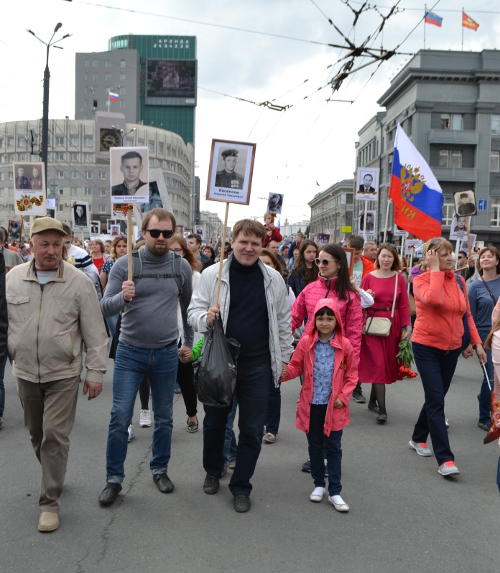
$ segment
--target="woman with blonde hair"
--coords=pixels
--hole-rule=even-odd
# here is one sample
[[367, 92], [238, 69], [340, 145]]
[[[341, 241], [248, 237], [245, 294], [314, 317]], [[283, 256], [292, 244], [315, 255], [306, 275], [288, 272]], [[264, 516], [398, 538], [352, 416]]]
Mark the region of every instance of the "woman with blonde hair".
[[[104, 293], [104, 291], [108, 282], [108, 278], [112, 267], [115, 261], [122, 257], [127, 255], [127, 238], [123, 236], [119, 236], [113, 240], [108, 260], [102, 265], [100, 272], [99, 279]], [[119, 314], [105, 319], [112, 339], [115, 335], [116, 327], [118, 322]]]
[[105, 262], [109, 260], [110, 256], [105, 253], [105, 249], [104, 244], [100, 239], [93, 239], [90, 244], [90, 248], [92, 261], [98, 270], [100, 275], [103, 266]]

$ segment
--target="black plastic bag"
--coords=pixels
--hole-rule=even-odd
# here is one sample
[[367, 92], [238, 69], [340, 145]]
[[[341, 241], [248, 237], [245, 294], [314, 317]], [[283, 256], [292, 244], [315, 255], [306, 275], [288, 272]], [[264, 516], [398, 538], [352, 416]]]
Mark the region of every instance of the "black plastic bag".
[[241, 345], [235, 339], [226, 339], [223, 330], [222, 322], [219, 316], [214, 322], [205, 339], [197, 375], [197, 383], [198, 399], [205, 405], [220, 407], [226, 407], [231, 404], [236, 384], [237, 370], [237, 359]]

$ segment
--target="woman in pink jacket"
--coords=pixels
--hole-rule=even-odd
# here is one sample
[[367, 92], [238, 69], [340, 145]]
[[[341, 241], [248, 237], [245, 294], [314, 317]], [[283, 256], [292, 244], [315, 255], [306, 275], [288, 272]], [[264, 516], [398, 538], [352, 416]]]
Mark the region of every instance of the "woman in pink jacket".
[[326, 449], [329, 483], [329, 502], [338, 511], [345, 512], [350, 509], [341, 496], [341, 461], [342, 457], [341, 438], [344, 426], [349, 425], [349, 400], [358, 380], [357, 364], [352, 345], [343, 335], [343, 327], [338, 305], [331, 299], [322, 299], [317, 302], [314, 312], [310, 314], [311, 327], [301, 339], [286, 372], [283, 381], [290, 380], [304, 374], [304, 380], [301, 390], [297, 408], [296, 427], [306, 433], [308, 441], [312, 476], [316, 487], [309, 497], [312, 502], [321, 502], [325, 492], [325, 473], [323, 449]]

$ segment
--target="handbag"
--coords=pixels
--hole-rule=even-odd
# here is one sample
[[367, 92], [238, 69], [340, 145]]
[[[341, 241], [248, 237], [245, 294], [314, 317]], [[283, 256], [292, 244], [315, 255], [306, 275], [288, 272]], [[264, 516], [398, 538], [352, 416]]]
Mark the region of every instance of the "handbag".
[[375, 317], [374, 315], [376, 311], [387, 311], [390, 309], [384, 308], [374, 308], [367, 310], [367, 316], [369, 311], [370, 310], [374, 311], [372, 317], [367, 317], [362, 333], [374, 336], [385, 337], [389, 336], [393, 318], [397, 294], [398, 278], [398, 273], [396, 273], [395, 288], [392, 309], [390, 319], [385, 317]]
[[[462, 339], [462, 345], [461, 350], [462, 352], [467, 349], [470, 344], [470, 334], [468, 322], [467, 307], [467, 300], [465, 299], [466, 305], [466, 309], [463, 318], [464, 333]], [[464, 288], [461, 279], [458, 275], [455, 275], [460, 288], [465, 297]]]

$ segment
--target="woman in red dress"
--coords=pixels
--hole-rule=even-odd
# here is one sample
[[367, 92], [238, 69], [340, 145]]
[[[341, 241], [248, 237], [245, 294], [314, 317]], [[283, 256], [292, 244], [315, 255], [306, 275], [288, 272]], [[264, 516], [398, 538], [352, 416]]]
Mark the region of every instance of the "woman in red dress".
[[379, 247], [374, 265], [375, 270], [365, 276], [361, 285], [362, 290], [372, 289], [375, 301], [373, 305], [368, 311], [368, 316], [385, 317], [390, 319], [397, 279], [397, 287], [394, 314], [389, 336], [385, 337], [363, 334], [362, 341], [359, 368], [359, 380], [363, 383], [372, 383], [372, 388], [368, 408], [378, 414], [377, 422], [382, 424], [387, 421], [387, 413], [385, 403], [385, 385], [390, 384], [402, 379], [399, 375], [399, 367], [396, 356], [399, 351], [399, 344], [405, 337], [408, 341], [411, 336], [411, 324], [406, 284], [403, 276], [400, 272], [401, 265], [397, 251], [394, 247], [386, 244]]

